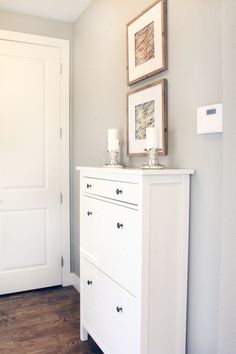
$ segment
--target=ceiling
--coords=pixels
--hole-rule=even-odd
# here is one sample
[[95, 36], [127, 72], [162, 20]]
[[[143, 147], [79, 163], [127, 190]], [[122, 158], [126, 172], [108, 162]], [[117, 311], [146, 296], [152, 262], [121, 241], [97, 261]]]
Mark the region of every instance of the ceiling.
[[37, 16], [69, 22], [74, 22], [79, 16], [87, 7], [91, 2], [93, 0], [0, 0], [0, 10], [5, 10], [19, 13], [32, 15]]

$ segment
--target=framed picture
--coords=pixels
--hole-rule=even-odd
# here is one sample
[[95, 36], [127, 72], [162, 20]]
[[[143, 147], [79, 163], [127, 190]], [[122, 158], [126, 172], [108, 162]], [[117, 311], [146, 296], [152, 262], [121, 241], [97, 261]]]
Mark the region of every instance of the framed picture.
[[137, 82], [167, 69], [167, 48], [166, 13], [166, 0], [158, 0], [138, 16], [127, 24], [127, 59], [128, 63], [127, 67], [128, 85], [131, 85]]
[[130, 156], [145, 156], [146, 140], [146, 127], [154, 127], [158, 128], [158, 138], [160, 151], [160, 155], [167, 155], [167, 79], [161, 80], [137, 89], [130, 91], [127, 95], [127, 154]]

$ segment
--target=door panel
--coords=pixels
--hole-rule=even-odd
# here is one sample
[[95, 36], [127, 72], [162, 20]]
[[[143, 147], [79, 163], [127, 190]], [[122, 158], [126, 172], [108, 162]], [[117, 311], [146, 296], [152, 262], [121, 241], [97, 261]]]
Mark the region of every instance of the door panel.
[[1, 116], [5, 118], [1, 120], [0, 134], [1, 144], [1, 151], [2, 159], [1, 188], [26, 188], [45, 187], [45, 153], [44, 149], [45, 143], [45, 114], [44, 110], [45, 86], [44, 80], [45, 74], [45, 63], [40, 60], [34, 60], [27, 58], [7, 57], [1, 57], [0, 64], [1, 71], [0, 75], [1, 109]]
[[60, 48], [4, 41], [0, 41], [0, 184], [0, 294], [56, 285], [61, 284], [61, 245], [60, 212], [60, 139], [59, 133], [60, 125]]
[[47, 262], [47, 216], [45, 210], [27, 210], [23, 211], [2, 213], [2, 258], [2, 270], [4, 271], [32, 267], [45, 266]]

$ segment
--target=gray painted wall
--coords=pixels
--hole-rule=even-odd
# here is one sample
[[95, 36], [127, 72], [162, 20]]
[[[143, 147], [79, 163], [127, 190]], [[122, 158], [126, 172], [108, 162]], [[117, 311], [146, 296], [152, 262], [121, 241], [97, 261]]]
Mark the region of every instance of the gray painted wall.
[[[189, 276], [188, 354], [217, 354], [217, 332], [218, 288], [220, 241], [221, 193], [222, 183], [222, 134], [200, 136], [196, 135], [196, 108], [203, 105], [221, 102], [222, 96], [221, 23], [220, 0], [168, 0], [169, 65], [169, 71], [134, 86], [135, 87], [162, 77], [168, 77], [169, 143], [169, 155], [161, 160], [168, 166], [194, 168], [197, 174], [192, 178], [191, 199], [191, 219]], [[74, 98], [73, 137], [73, 165], [102, 165], [106, 154], [106, 141], [107, 129], [113, 127], [121, 128], [125, 137], [126, 113], [126, 94], [128, 90], [126, 83], [125, 25], [128, 21], [153, 2], [152, 0], [95, 0], [74, 25], [74, 76], [73, 91]], [[73, 261], [75, 273], [79, 274], [79, 198], [78, 175], [74, 172], [73, 199]], [[139, 165], [144, 161], [139, 158], [129, 160], [125, 154], [125, 143], [123, 149], [123, 160], [126, 164]]]
[[32, 34], [58, 38], [72, 40], [73, 34], [73, 28], [72, 24], [67, 23], [60, 21], [52, 20], [34, 16], [15, 13], [7, 11], [0, 10], [0, 28], [3, 30], [15, 31]]
[[235, 0], [222, 0], [222, 20], [223, 66], [223, 97], [224, 129], [223, 152], [223, 182], [222, 227], [221, 250], [220, 284], [219, 319], [218, 354], [236, 354], [236, 277], [235, 273], [236, 267], [236, 221], [235, 223], [236, 211], [235, 205], [236, 197], [236, 162], [235, 153], [236, 131], [236, 116], [235, 112], [236, 98], [236, 4]]

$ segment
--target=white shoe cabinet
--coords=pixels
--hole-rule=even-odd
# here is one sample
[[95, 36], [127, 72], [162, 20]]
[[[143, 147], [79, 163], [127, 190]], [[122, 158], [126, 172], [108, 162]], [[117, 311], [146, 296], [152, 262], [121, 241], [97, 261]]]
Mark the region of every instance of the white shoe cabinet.
[[186, 326], [187, 284], [189, 209], [189, 190], [191, 170], [158, 170], [120, 169], [77, 167], [80, 172], [80, 244], [81, 266], [81, 340], [87, 340], [89, 333], [106, 354], [185, 354]]

